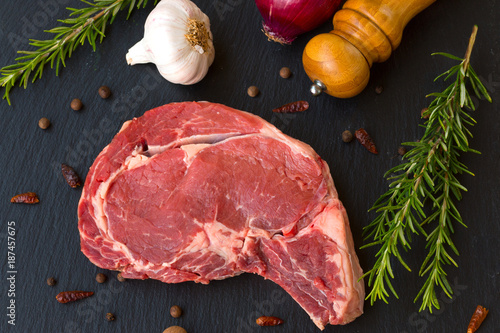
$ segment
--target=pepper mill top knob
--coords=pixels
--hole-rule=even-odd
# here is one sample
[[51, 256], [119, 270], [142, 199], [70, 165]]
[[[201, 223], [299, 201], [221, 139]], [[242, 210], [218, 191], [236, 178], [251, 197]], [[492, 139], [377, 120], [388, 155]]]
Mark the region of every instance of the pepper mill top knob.
[[[412, 18], [436, 0], [348, 0], [340, 11], [336, 13], [333, 19], [334, 30], [329, 33], [320, 34], [309, 41], [303, 52], [303, 63], [305, 71], [312, 81], [319, 81], [324, 84], [326, 93], [339, 98], [348, 98], [357, 95], [365, 88], [369, 81], [370, 71], [373, 62], [382, 62], [388, 59], [392, 52], [400, 44], [404, 27]], [[316, 92], [312, 85], [311, 92]]]

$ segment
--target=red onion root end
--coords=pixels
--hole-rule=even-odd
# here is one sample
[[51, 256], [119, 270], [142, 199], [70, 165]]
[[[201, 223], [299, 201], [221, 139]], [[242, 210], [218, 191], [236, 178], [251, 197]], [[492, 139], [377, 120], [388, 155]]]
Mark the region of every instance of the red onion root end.
[[270, 27], [268, 27], [263, 21], [263, 30], [262, 30], [267, 37], [269, 41], [273, 41], [279, 43], [283, 45], [290, 45], [292, 42], [296, 37], [291, 38], [289, 37], [284, 37], [272, 31]]

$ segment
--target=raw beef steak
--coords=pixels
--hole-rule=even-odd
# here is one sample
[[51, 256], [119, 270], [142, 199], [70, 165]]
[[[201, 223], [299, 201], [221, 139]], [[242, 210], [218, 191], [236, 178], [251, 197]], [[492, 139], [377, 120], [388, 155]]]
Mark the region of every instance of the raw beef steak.
[[258, 274], [279, 284], [300, 304], [319, 328], [323, 329], [326, 324], [346, 324], [362, 314], [364, 295], [364, 284], [357, 281], [362, 274], [355, 251], [346, 212], [338, 197], [327, 164], [306, 144], [287, 136], [259, 117], [218, 104], [187, 102], [166, 105], [146, 112], [142, 117], [126, 122], [112, 141], [97, 157], [87, 176], [78, 210], [82, 252], [98, 267], [121, 271], [125, 278], [143, 279], [150, 278], [169, 283], [192, 281], [206, 283], [214, 279], [222, 279], [246, 272]]

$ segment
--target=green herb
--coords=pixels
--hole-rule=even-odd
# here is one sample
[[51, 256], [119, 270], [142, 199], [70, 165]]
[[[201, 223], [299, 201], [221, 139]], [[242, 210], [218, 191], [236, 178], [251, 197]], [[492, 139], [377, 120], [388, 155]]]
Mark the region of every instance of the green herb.
[[[361, 248], [382, 245], [376, 256], [377, 260], [372, 269], [365, 273], [362, 277], [369, 276], [368, 286], [373, 288], [367, 296], [373, 305], [375, 300], [381, 299], [386, 302], [390, 291], [399, 298], [391, 282], [394, 276], [391, 260], [394, 256], [407, 270], [412, 271], [402, 258], [400, 250], [409, 251], [412, 234], [421, 234], [426, 237], [428, 253], [419, 272], [419, 276], [428, 276], [424, 284], [414, 301], [422, 299], [420, 310], [428, 309], [431, 313], [433, 308], [440, 309], [435, 289], [441, 288], [450, 299], [453, 291], [446, 277], [445, 265], [458, 265], [451, 256], [459, 254], [450, 236], [455, 232], [453, 224], [458, 223], [465, 226], [455, 204], [462, 197], [461, 192], [467, 189], [460, 183], [456, 176], [463, 173], [473, 175], [458, 158], [462, 152], [480, 153], [469, 147], [468, 137], [473, 137], [466, 126], [472, 126], [475, 122], [466, 110], [474, 110], [475, 106], [466, 87], [468, 81], [475, 95], [479, 98], [484, 97], [491, 103], [491, 99], [482, 83], [470, 65], [470, 57], [478, 27], [474, 26], [464, 60], [446, 53], [435, 53], [461, 62], [436, 78], [445, 76], [445, 80], [455, 76], [454, 82], [441, 93], [432, 93], [433, 100], [423, 116], [427, 118], [424, 136], [417, 142], [409, 142], [403, 144], [414, 147], [404, 155], [406, 161], [388, 171], [384, 177], [391, 181], [388, 191], [377, 200], [371, 209], [376, 211], [378, 215], [365, 229], [365, 240], [373, 240]], [[423, 228], [424, 224], [434, 227], [428, 234]], [[426, 214], [423, 207], [427, 202], [431, 213]]]
[[148, 0], [101, 0], [92, 2], [80, 0], [90, 6], [81, 9], [69, 8], [70, 18], [58, 21], [64, 25], [45, 31], [55, 35], [51, 40], [38, 40], [30, 39], [30, 45], [36, 47], [36, 51], [17, 51], [25, 55], [15, 59], [16, 63], [0, 69], [0, 86], [5, 88], [4, 98], [11, 104], [9, 93], [12, 88], [18, 81], [20, 86], [26, 87], [32, 75], [32, 82], [41, 77], [44, 68], [49, 62], [52, 69], [56, 65], [56, 75], [58, 75], [60, 63], [65, 67], [65, 59], [70, 57], [78, 45], [83, 45], [86, 39], [95, 51], [98, 36], [101, 43], [105, 35], [106, 24], [111, 24], [119, 11], [128, 8], [128, 18], [134, 8], [146, 7]]

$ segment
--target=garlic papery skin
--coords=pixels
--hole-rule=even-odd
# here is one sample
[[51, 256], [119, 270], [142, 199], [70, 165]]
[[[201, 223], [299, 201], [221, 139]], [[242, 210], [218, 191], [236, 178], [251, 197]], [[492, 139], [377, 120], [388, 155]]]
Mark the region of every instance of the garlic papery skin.
[[154, 63], [163, 77], [173, 83], [188, 85], [196, 83], [204, 78], [214, 60], [215, 53], [209, 18], [192, 2], [188, 0], [161, 0], [146, 19], [144, 38], [131, 48], [126, 56], [127, 62], [130, 65], [145, 63]]

